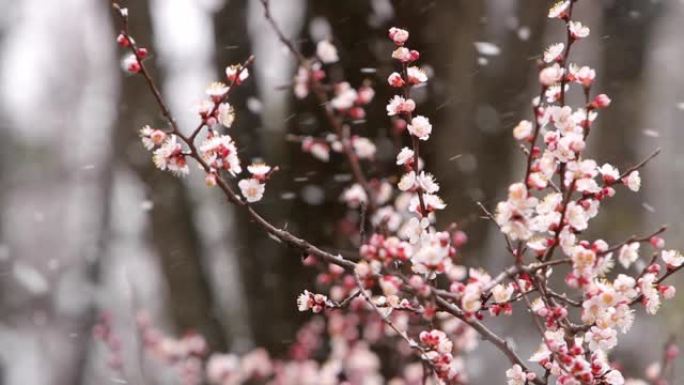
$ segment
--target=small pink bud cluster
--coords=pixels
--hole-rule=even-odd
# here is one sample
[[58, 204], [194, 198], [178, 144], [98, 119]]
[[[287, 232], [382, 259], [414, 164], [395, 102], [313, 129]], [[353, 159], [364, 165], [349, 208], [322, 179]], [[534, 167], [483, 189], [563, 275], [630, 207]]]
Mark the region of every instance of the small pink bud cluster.
[[440, 330], [433, 329], [429, 331], [424, 331], [420, 333], [419, 338], [421, 343], [426, 350], [424, 355], [434, 367], [436, 376], [441, 380], [448, 383], [458, 383], [460, 374], [458, 369], [454, 364], [454, 359], [452, 354], [453, 344], [444, 332]]
[[408, 260], [412, 249], [409, 243], [401, 240], [397, 237], [387, 237], [377, 233], [372, 235], [367, 243], [361, 246], [360, 251], [361, 256], [368, 261], [377, 261], [386, 264], [391, 264], [397, 262], [404, 262]]
[[201, 384], [204, 376], [203, 361], [208, 352], [208, 346], [204, 338], [199, 334], [192, 331], [188, 331], [180, 338], [174, 338], [166, 335], [158, 329], [154, 328], [148, 314], [143, 311], [137, 315], [136, 320], [140, 335], [141, 335], [144, 349], [146, 353], [155, 358], [160, 362], [168, 365], [177, 372], [183, 385], [197, 385]]
[[298, 310], [302, 312], [310, 310], [314, 313], [320, 313], [329, 306], [329, 300], [325, 295], [321, 294], [315, 294], [305, 290], [297, 299], [297, 304]]
[[122, 64], [123, 68], [128, 72], [134, 74], [140, 73], [143, 69], [142, 64], [143, 60], [147, 58], [149, 54], [148, 50], [143, 47], [137, 47], [130, 36], [126, 32], [121, 32], [116, 39], [118, 45], [123, 48], [130, 48], [133, 52], [124, 58]]

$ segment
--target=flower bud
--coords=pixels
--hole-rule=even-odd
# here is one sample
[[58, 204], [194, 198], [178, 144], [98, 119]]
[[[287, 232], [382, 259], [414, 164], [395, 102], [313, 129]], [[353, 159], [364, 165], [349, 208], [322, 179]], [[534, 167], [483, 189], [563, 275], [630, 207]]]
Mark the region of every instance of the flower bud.
[[116, 40], [120, 47], [126, 48], [130, 46], [130, 41], [128, 37], [123, 33], [121, 33], [117, 36], [117, 38]]
[[400, 74], [396, 72], [393, 72], [388, 78], [388, 84], [392, 87], [399, 88], [404, 86], [405, 82]]
[[654, 236], [650, 238], [649, 241], [654, 248], [661, 249], [665, 246], [665, 241], [662, 237], [656, 236]]
[[389, 37], [396, 45], [400, 46], [402, 45], [408, 40], [409, 36], [409, 32], [403, 29], [393, 27], [389, 29]]
[[147, 57], [149, 53], [147, 49], [143, 47], [137, 49], [137, 54], [140, 59], [143, 59]]
[[598, 94], [594, 99], [591, 105], [595, 108], [598, 109], [604, 108], [608, 107], [611, 103], [611, 99], [605, 94]]

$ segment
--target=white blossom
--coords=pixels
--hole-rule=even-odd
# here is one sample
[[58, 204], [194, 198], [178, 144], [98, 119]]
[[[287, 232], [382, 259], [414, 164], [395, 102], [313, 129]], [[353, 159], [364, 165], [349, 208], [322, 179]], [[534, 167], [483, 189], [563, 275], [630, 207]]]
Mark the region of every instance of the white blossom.
[[316, 49], [316, 54], [320, 60], [324, 63], [328, 64], [337, 62], [339, 59], [338, 53], [336, 48], [330, 41], [326, 40], [321, 40], [323, 41], [318, 42]]
[[397, 159], [396, 164], [399, 165], [404, 165], [413, 160], [414, 156], [414, 151], [407, 147], [403, 147], [402, 149], [397, 156]]
[[618, 256], [618, 260], [622, 266], [626, 269], [639, 258], [638, 252], [641, 245], [637, 242], [633, 242], [622, 246]]
[[242, 194], [248, 202], [253, 203], [261, 200], [265, 191], [265, 185], [255, 178], [250, 178], [246, 179], [242, 179], [238, 184]]
[[675, 250], [662, 250], [661, 256], [663, 260], [669, 268], [676, 268], [681, 266], [684, 262], [684, 256], [679, 252]]
[[527, 382], [527, 376], [520, 365], [516, 364], [514, 366], [506, 371], [507, 385], [525, 385]]
[[168, 170], [178, 176], [183, 176], [189, 174], [189, 167], [186, 161], [185, 156], [182, 151], [182, 147], [180, 143], [178, 143], [176, 135], [171, 135], [159, 148], [154, 151], [153, 156], [153, 160], [156, 166], [161, 170]]
[[407, 126], [409, 133], [417, 137], [421, 140], [428, 140], [430, 135], [432, 131], [432, 126], [427, 118], [423, 116], [419, 115], [411, 120], [410, 124]]
[[632, 172], [628, 174], [624, 179], [623, 177], [623, 182], [631, 191], [638, 192], [641, 186], [641, 180], [640, 176], [639, 171], [632, 171]]

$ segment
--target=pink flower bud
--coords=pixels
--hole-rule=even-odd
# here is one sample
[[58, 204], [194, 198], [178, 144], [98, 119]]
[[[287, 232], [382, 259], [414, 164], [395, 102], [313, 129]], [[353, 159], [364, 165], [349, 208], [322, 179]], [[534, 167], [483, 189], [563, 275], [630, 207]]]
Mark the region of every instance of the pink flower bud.
[[130, 46], [130, 40], [126, 37], [124, 33], [120, 33], [117, 37], [116, 41], [121, 47], [125, 48]]
[[393, 27], [389, 29], [389, 36], [392, 41], [397, 45], [401, 46], [402, 45], [408, 40], [409, 36], [409, 32], [403, 29]]
[[658, 264], [655, 263], [650, 265], [647, 268], [647, 272], [655, 274], [657, 274], [660, 272], [661, 268]]
[[138, 56], [142, 59], [146, 58], [147, 57], [149, 53], [147, 49], [143, 47], [139, 48], [138, 48], [136, 52], [137, 52]]
[[411, 50], [410, 53], [410, 60], [411, 62], [416, 61], [420, 58], [420, 53], [416, 50]]
[[654, 236], [650, 238], [649, 241], [654, 248], [661, 249], [665, 246], [665, 241], [662, 237], [656, 236]]
[[666, 356], [668, 360], [674, 360], [679, 354], [679, 350], [678, 346], [674, 344], [671, 344], [667, 347], [666, 352]]
[[539, 81], [543, 86], [548, 87], [553, 85], [561, 81], [564, 71], [556, 62], [553, 66], [546, 67], [540, 71], [539, 76]]
[[467, 243], [468, 239], [468, 237], [465, 232], [458, 230], [460, 231], [456, 231], [453, 235], [452, 240], [454, 247], [458, 248], [461, 247]]
[[411, 53], [408, 48], [402, 47], [400, 47], [395, 50], [394, 50], [391, 57], [402, 62], [407, 62], [411, 61]]
[[315, 256], [310, 254], [311, 255], [307, 255], [302, 261], [303, 265], [306, 266], [315, 266], [318, 262], [318, 261]]
[[673, 299], [676, 294], [676, 289], [674, 286], [668, 285], [661, 285], [659, 289], [665, 299]]
[[392, 87], [399, 88], [404, 86], [405, 82], [399, 73], [395, 72], [389, 76], [388, 81], [389, 85]]
[[605, 94], [598, 94], [594, 99], [592, 103], [593, 107], [598, 109], [605, 108], [609, 106], [611, 102], [611, 99]]
[[353, 107], [348, 111], [348, 115], [353, 119], [355, 120], [359, 120], [365, 118], [366, 114], [364, 109], [360, 107]]
[[138, 73], [141, 71], [141, 67], [139, 63], [137, 62], [130, 62], [126, 68], [127, 71], [131, 73]]

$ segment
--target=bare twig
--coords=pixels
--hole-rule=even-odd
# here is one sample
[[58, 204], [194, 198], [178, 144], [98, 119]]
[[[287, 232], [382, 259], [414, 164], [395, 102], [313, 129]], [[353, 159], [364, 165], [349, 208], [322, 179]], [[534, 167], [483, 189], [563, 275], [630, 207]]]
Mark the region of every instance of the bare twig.
[[667, 230], [667, 226], [661, 226], [659, 229], [648, 235], [644, 236], [633, 235], [622, 243], [613, 246], [602, 252], [598, 253], [600, 255], [605, 255], [609, 253], [617, 251], [625, 245], [636, 242], [641, 243], [645, 242], [649, 242], [652, 237], [656, 236], [661, 234]]
[[643, 167], [651, 160], [660, 154], [661, 150], [661, 148], [657, 148], [657, 149], [643, 160], [637, 164], [631, 167], [624, 172], [620, 175], [620, 180], [621, 180], [626, 177], [633, 172]]

